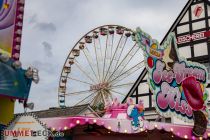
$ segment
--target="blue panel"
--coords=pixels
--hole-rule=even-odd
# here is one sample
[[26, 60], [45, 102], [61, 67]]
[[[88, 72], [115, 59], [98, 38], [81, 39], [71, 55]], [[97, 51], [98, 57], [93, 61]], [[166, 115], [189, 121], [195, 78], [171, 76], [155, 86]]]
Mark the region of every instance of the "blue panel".
[[3, 5], [3, 0], [0, 0], [0, 11], [2, 9]]
[[23, 68], [18, 69], [14, 69], [11, 65], [13, 61], [11, 59], [10, 61], [5, 64], [5, 63], [0, 62], [0, 95], [7, 96], [14, 98], [20, 99], [24, 99], [24, 100], [28, 98], [29, 93], [32, 80], [33, 79], [29, 79], [25, 76], [25, 72], [26, 70], [21, 69]]

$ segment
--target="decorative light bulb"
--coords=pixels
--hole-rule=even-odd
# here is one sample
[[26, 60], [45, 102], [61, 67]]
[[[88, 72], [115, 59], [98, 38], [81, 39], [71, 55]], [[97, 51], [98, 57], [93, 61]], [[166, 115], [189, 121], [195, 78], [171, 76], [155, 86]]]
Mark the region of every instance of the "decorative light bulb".
[[80, 124], [80, 121], [78, 120], [75, 122], [78, 124]]

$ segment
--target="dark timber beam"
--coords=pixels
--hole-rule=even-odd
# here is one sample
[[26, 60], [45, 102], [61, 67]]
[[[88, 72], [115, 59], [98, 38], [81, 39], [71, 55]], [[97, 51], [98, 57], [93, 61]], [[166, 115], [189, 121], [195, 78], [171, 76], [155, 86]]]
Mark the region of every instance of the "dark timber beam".
[[134, 93], [140, 84], [143, 79], [147, 73], [147, 71], [145, 67], [144, 70], [143, 70], [138, 78], [130, 90], [126, 96], [123, 100], [122, 103], [125, 103], [128, 97], [129, 97], [134, 94]]
[[[140, 93], [142, 94], [132, 95], [129, 97], [139, 97], [148, 96], [152, 93]], [[138, 102], [138, 101], [137, 100], [137, 102]]]

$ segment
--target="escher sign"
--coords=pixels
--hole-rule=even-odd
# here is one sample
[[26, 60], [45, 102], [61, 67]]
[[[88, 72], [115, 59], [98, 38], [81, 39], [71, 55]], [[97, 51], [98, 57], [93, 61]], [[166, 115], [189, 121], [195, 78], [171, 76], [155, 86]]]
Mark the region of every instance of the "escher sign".
[[193, 33], [191, 36], [190, 34], [177, 37], [177, 44], [181, 44], [186, 43], [192, 41], [203, 39], [205, 39], [205, 38], [210, 36], [210, 31], [205, 31], [201, 32]]

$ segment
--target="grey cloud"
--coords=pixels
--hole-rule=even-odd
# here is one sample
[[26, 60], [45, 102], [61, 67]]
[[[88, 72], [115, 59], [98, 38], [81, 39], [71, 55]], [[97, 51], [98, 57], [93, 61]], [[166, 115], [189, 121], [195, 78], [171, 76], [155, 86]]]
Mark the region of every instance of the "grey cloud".
[[40, 22], [36, 24], [35, 27], [42, 31], [52, 31], [52, 32], [56, 31], [56, 27], [52, 22], [48, 23], [42, 22]]
[[51, 57], [53, 56], [52, 49], [52, 45], [49, 43], [44, 41], [45, 42], [42, 42], [43, 47], [44, 45], [44, 51], [46, 56]]
[[173, 0], [117, 0], [113, 1], [114, 3], [114, 5], [116, 5], [120, 3], [119, 8], [122, 8], [127, 10], [128, 9], [148, 9], [148, 8], [152, 10], [153, 9], [155, 10], [156, 9], [164, 11], [168, 10], [170, 6], [169, 5], [169, 4], [175, 6], [175, 7], [179, 7], [178, 4], [181, 3], [185, 3], [188, 1], [186, 0], [175, 0], [177, 1]]
[[39, 61], [37, 60], [35, 61], [34, 62], [33, 60], [32, 65], [40, 71], [44, 71], [48, 73], [52, 73], [51, 74], [55, 72], [55, 69], [53, 63]]

